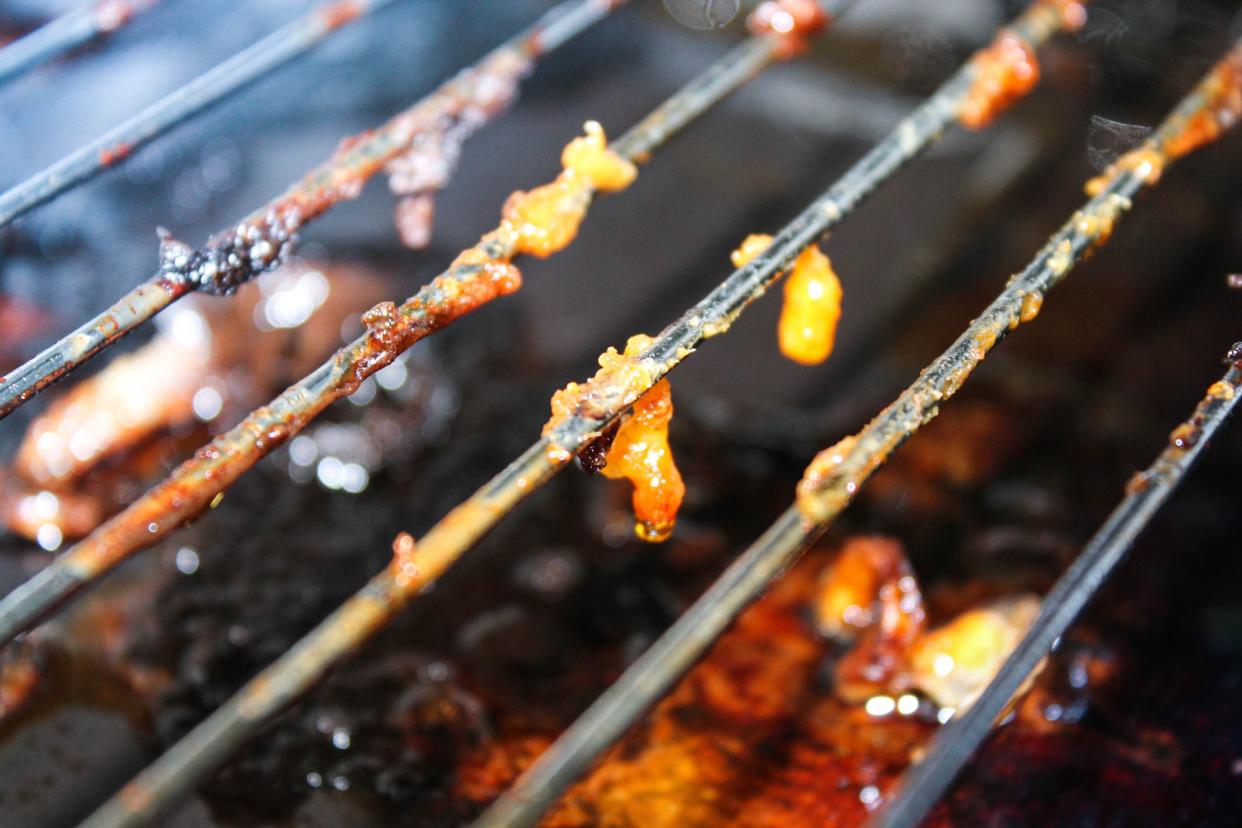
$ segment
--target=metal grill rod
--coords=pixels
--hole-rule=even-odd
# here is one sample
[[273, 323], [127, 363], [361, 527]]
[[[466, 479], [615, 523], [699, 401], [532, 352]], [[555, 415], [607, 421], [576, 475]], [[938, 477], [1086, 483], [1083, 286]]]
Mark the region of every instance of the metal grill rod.
[[69, 11], [0, 50], [0, 84], [5, 83], [43, 63], [51, 60], [100, 36], [109, 34], [123, 26], [136, 14], [155, 4], [159, 0], [93, 0], [82, 7]]
[[[154, 276], [125, 295], [118, 302], [0, 380], [0, 418], [4, 416], [185, 295], [196, 290], [229, 295], [243, 282], [275, 268], [296, 244], [296, 231], [336, 204], [357, 196], [363, 184], [389, 161], [406, 151], [420, 134], [439, 135], [445, 119], [452, 119], [466, 105], [493, 114], [509, 102], [493, 88], [497, 82], [522, 76], [532, 59], [550, 52], [607, 15], [626, 0], [563, 0], [532, 25], [380, 128], [343, 143], [334, 155], [281, 195], [251, 213], [236, 226], [223, 229], [195, 252], [179, 244], [161, 244], [161, 265]], [[321, 9], [301, 24], [313, 28], [326, 13]], [[353, 0], [339, 0], [326, 9], [353, 9]], [[394, 0], [374, 0], [385, 5]]]
[[6, 227], [22, 215], [91, 179], [130, 156], [133, 152], [168, 131], [202, 112], [246, 85], [269, 74], [277, 68], [304, 53], [342, 26], [391, 4], [397, 0], [334, 0], [292, 21], [161, 99], [103, 135], [0, 195], [0, 228]]
[[1037, 619], [978, 699], [935, 734], [922, 758], [906, 772], [896, 787], [896, 794], [868, 822], [874, 828], [894, 828], [918, 825], [944, 793], [992, 729], [994, 723], [1037, 666], [1106, 581], [1180, 484], [1218, 430], [1223, 426], [1242, 397], [1242, 354], [1219, 381], [1210, 388], [1190, 419], [1175, 434], [1193, 434], [1193, 439], [1174, 438], [1148, 469], [1134, 478], [1125, 496], [1081, 553], [1046, 595]]
[[[518, 780], [475, 824], [475, 828], [531, 824], [592, 761], [626, 732], [704, 654], [730, 623], [791, 565], [848, 504], [868, 477], [904, 439], [936, 415], [939, 403], [951, 396], [1000, 337], [1023, 321], [1024, 297], [1038, 296], [1062, 279], [1085, 254], [1105, 240], [1109, 227], [1096, 223], [1091, 234], [1091, 219], [1102, 211], [1116, 220], [1128, 205], [1128, 200], [1148, 183], [1136, 171], [1120, 166], [1109, 176], [1102, 192], [1068, 222], [951, 347], [920, 374], [920, 378], [855, 437], [852, 450], [840, 447], [841, 459], [828, 479], [809, 493], [812, 501], [788, 508], [723, 574]], [[1209, 91], [1212, 74], [1173, 111], [1146, 144], [1159, 153], [1215, 98]], [[1242, 41], [1230, 57], [1242, 62]]]
[[[274, 681], [260, 676], [248, 685], [250, 692], [235, 697], [92, 816], [87, 826], [125, 826], [145, 824], [190, 790], [260, 724], [303, 691], [331, 663], [359, 642], [350, 637], [364, 630], [363, 637], [377, 629], [377, 599], [367, 595], [352, 608], [348, 606], [337, 611], [323, 626], [338, 618], [336, 629], [345, 631], [345, 635], [330, 636], [331, 640], [303, 640], [280, 660], [280, 664], [300, 666], [293, 678], [276, 676]], [[630, 160], [640, 159], [782, 55], [783, 45], [780, 37], [754, 36], [743, 42], [677, 92], [612, 144], [613, 151]], [[76, 591], [82, 587], [69, 568], [61, 567], [59, 573], [42, 582], [45, 588]], [[830, 0], [820, 5], [836, 17], [858, 0]], [[0, 606], [5, 632], [12, 629], [9, 599]], [[306, 395], [292, 390], [284, 396], [303, 401]], [[259, 446], [255, 461], [271, 447]], [[57, 568], [66, 557], [62, 557], [43, 571]], [[53, 604], [70, 594], [64, 591], [53, 598]], [[389, 617], [398, 609], [396, 603], [382, 616]]]
[[[368, 333], [341, 349], [320, 368], [213, 440], [166, 479], [0, 601], [0, 646], [11, 640], [127, 557], [153, 544], [196, 517], [236, 479], [335, 400], [351, 394], [364, 377], [379, 370], [416, 341], [505, 292], [485, 268], [473, 263], [472, 256], [499, 257], [505, 239], [492, 233], [485, 237], [445, 272], [396, 311], [417, 324], [407, 341], [394, 343], [385, 353], [374, 353]], [[640, 158], [773, 60], [782, 47], [771, 37], [751, 37], [669, 99], [613, 144], [614, 151], [630, 159]], [[838, 0], [824, 5], [839, 12], [857, 0]], [[446, 301], [445, 292], [450, 282], [455, 299]]]
[[[87, 824], [93, 827], [140, 824], [191, 788], [269, 718], [301, 695], [335, 665], [381, 628], [411, 599], [428, 586], [487, 530], [570, 460], [573, 452], [626, 410], [634, 398], [610, 400], [608, 410], [596, 419], [576, 416], [526, 451], [520, 458], [435, 526], [418, 545], [418, 574], [383, 572], [155, 762], [97, 812]], [[832, 227], [888, 177], [931, 144], [955, 118], [975, 78], [975, 66], [970, 63], [783, 231], [765, 253], [737, 272], [660, 335], [646, 355], [656, 366], [655, 355], [662, 355], [651, 384], [686, 356], [714, 325], [719, 333], [787, 267], [802, 249]], [[1039, 0], [1012, 26], [1015, 33], [1035, 45], [1046, 41], [1064, 22], [1058, 5]]]

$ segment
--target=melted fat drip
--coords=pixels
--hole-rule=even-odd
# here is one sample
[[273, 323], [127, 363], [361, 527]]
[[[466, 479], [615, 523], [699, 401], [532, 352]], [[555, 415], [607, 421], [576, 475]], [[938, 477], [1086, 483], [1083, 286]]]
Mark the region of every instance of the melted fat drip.
[[[783, 356], [804, 365], [816, 365], [826, 360], [833, 350], [837, 327], [841, 313], [842, 286], [828, 258], [817, 246], [813, 245], [803, 251], [796, 260], [784, 287], [784, 303], [778, 326], [778, 342]], [[761, 234], [751, 234], [730, 257], [736, 267], [742, 267], [770, 245], [773, 237]]]
[[651, 542], [661, 542], [671, 535], [686, 489], [675, 463], [668, 439], [668, 428], [673, 412], [669, 382], [664, 378], [637, 401], [629, 418], [622, 424], [610, 449], [602, 473], [609, 478], [628, 478], [634, 486], [632, 501], [636, 519], [635, 532], [640, 539]]

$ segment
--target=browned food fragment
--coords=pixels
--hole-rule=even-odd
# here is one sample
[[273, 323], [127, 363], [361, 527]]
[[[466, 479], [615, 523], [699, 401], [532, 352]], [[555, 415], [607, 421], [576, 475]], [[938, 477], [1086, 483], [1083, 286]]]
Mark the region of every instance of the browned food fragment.
[[969, 707], [979, 696], [1030, 627], [1039, 611], [1040, 600], [1031, 594], [1004, 599], [966, 612], [950, 622], [923, 635], [910, 649], [909, 658], [914, 684], [941, 707], [959, 711]]
[[859, 642], [838, 663], [835, 673], [836, 689], [839, 698], [859, 704], [878, 692], [899, 693], [911, 685], [906, 651], [926, 629], [926, 616], [920, 591], [900, 544], [892, 539], [877, 537], [860, 537], [849, 540], [821, 577], [815, 603], [815, 618], [820, 631], [839, 640]]
[[892, 539], [873, 537], [851, 538], [820, 578], [814, 605], [817, 626], [825, 635], [858, 643], [839, 660], [835, 672], [835, 694], [847, 703], [862, 704], [877, 696], [893, 696], [917, 689], [944, 708], [958, 711], [972, 704], [1031, 625], [1039, 609], [1039, 599], [1031, 594], [1007, 598], [964, 612], [945, 625], [929, 631], [921, 593], [901, 545]]
[[0, 517], [10, 529], [33, 539], [55, 549], [54, 539], [73, 539], [89, 533], [123, 501], [121, 494], [163, 468], [166, 460], [203, 440], [209, 426], [244, 410], [319, 362], [326, 355], [343, 319], [383, 293], [384, 282], [370, 270], [346, 265], [323, 267], [300, 262], [271, 275], [264, 286], [246, 286], [234, 302], [222, 302], [204, 297], [191, 297], [158, 319], [159, 332], [147, 345], [114, 360], [100, 372], [60, 394], [28, 428], [0, 491]]

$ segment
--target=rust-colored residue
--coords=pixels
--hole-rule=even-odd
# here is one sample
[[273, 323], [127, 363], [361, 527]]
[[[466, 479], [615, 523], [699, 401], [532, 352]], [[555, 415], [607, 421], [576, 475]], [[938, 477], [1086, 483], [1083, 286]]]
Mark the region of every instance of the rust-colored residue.
[[463, 92], [434, 117], [425, 118], [418, 133], [405, 150], [387, 161], [384, 170], [389, 177], [389, 186], [397, 201], [395, 212], [396, 227], [403, 243], [412, 248], [423, 248], [430, 240], [434, 215], [434, 194], [446, 186], [456, 168], [464, 142], [488, 121], [507, 108], [516, 100], [519, 82], [530, 70], [530, 61], [524, 54], [506, 51], [495, 59], [465, 71], [451, 82]]
[[1242, 48], [1236, 48], [1218, 63], [1200, 89], [1205, 99], [1202, 107], [1182, 123], [1165, 141], [1163, 149], [1169, 159], [1179, 158], [1216, 139], [1242, 117]]
[[[824, 556], [815, 550], [742, 615], [668, 695], [572, 787], [540, 824], [546, 828], [610, 825], [655, 828], [728, 825], [773, 827], [860, 825], [872, 805], [871, 794], [889, 787], [934, 727], [918, 716], [873, 717], [824, 693], [821, 675], [827, 648], [808, 627], [805, 615]], [[536, 736], [517, 734], [499, 741], [488, 741], [458, 770], [456, 794], [475, 801], [493, 799], [542, 750], [544, 742]]]
[[749, 29], [755, 34], [775, 37], [779, 43], [778, 57], [785, 59], [798, 55], [806, 49], [808, 39], [823, 31], [832, 22], [830, 17], [817, 0], [766, 0], [753, 11], [747, 22]]
[[[592, 419], [603, 419], [614, 411], [630, 406], [652, 386], [655, 375], [654, 367], [640, 356], [650, 347], [653, 340], [646, 335], [637, 335], [628, 339], [624, 355], [611, 346], [598, 360], [600, 368], [592, 378], [584, 383], [572, 382], [554, 394], [551, 400], [551, 416], [543, 428], [543, 436], [549, 436], [559, 425], [572, 416], [580, 416]], [[570, 451], [576, 451], [579, 447], [563, 447]]]
[[356, 19], [366, 11], [365, 4], [357, 0], [339, 0], [323, 7], [318, 12], [325, 27], [330, 30], [337, 29]]
[[1093, 196], [1097, 195], [1117, 176], [1123, 173], [1136, 174], [1146, 184], [1156, 183], [1169, 163], [1215, 140], [1242, 117], [1242, 47], [1235, 47], [1213, 69], [1197, 88], [1198, 103], [1188, 116], [1179, 114], [1169, 119], [1158, 132], [1138, 147], [1121, 156], [1102, 173], [1087, 183], [1086, 192]]
[[417, 556], [415, 539], [410, 534], [402, 532], [394, 540], [392, 545], [393, 555], [389, 568], [398, 587], [407, 589], [420, 580], [422, 575]]
[[[361, 339], [337, 351], [330, 361], [330, 380], [317, 380], [318, 371], [286, 390], [273, 402], [252, 412], [240, 424], [215, 438], [165, 480], [66, 553], [65, 563], [83, 575], [100, 572], [205, 512], [217, 496], [260, 459], [297, 432], [333, 401], [352, 394], [367, 377], [391, 363], [406, 348], [494, 299], [513, 293], [521, 286], [521, 273], [509, 261], [523, 249], [520, 230], [504, 219], [501, 225], [456, 257], [450, 268], [400, 306], [385, 301], [363, 315], [366, 333]], [[605, 148], [601, 131], [589, 128], [587, 138], [571, 142], [564, 159], [574, 178], [602, 189], [624, 186], [631, 177], [616, 162], [625, 163]], [[184, 255], [185, 246], [165, 238], [164, 257], [174, 268]], [[649, 378], [625, 403], [633, 403], [650, 384]]]
[[267, 406], [255, 410], [236, 426], [214, 439], [176, 469], [170, 477], [99, 528], [67, 553], [67, 563], [85, 572], [97, 572], [161, 538], [205, 511], [218, 495], [251, 466], [297, 432], [330, 403], [353, 392], [366, 377], [390, 363], [404, 348], [490, 300], [515, 290], [520, 282], [511, 266], [497, 268], [466, 266], [442, 276], [401, 307], [385, 302], [366, 314], [368, 333], [360, 342], [341, 350], [333, 357], [333, 381], [313, 392], [302, 383], [296, 384]]
[[662, 542], [671, 535], [685, 492], [685, 486], [674, 460], [668, 437], [668, 429], [673, 413], [670, 384], [667, 379], [662, 379], [637, 400], [630, 415], [621, 425], [610, 448], [602, 474], [608, 478], [627, 478], [634, 486], [632, 500], [635, 517], [635, 532], [640, 539], [650, 542]]
[[128, 157], [133, 150], [132, 144], [122, 142], [99, 151], [99, 163], [105, 167], [108, 167]]
[[1169, 159], [1166, 155], [1150, 143], [1146, 143], [1120, 156], [1100, 175], [1089, 180], [1084, 188], [1086, 193], [1093, 197], [1100, 194], [1116, 177], [1124, 173], [1136, 174], [1147, 186], [1158, 182]]
[[[231, 294], [241, 284], [277, 266], [294, 249], [298, 230], [339, 202], [358, 197], [367, 181], [401, 156], [413, 153], [405, 162], [397, 162], [398, 190], [403, 194], [412, 187], [423, 195], [443, 185], [453, 164], [435, 174], [411, 173], [408, 165], [430, 169], [418, 159], [445, 152], [452, 156], [456, 149], [445, 149], [445, 142], [461, 141], [512, 100], [516, 82], [529, 71], [530, 61], [519, 49], [504, 49], [464, 71], [417, 104], [393, 117], [381, 127], [343, 140], [331, 158], [308, 173], [302, 180], [234, 226], [213, 236], [198, 251], [187, 248], [171, 262], [165, 257], [160, 274], [171, 281], [185, 281], [208, 293]], [[402, 227], [407, 234], [419, 235], [406, 220]]]
[[857, 436], [847, 436], [832, 446], [819, 452], [807, 468], [798, 486], [797, 495], [798, 509], [809, 519], [815, 521], [826, 512], [821, 500], [820, 489], [834, 477], [845, 459], [857, 446]]
[[553, 181], [529, 191], [513, 193], [506, 202], [503, 211], [504, 222], [516, 235], [517, 252], [545, 257], [562, 249], [573, 241], [589, 206], [592, 194], [597, 191], [609, 192], [625, 189], [638, 174], [635, 165], [608, 149], [604, 132], [598, 122], [590, 121], [585, 126], [586, 134], [571, 141], [562, 152], [563, 171]]
[[977, 52], [971, 60], [976, 74], [973, 83], [959, 107], [958, 120], [969, 129], [980, 129], [986, 127], [1000, 114], [1033, 89], [1038, 82], [1040, 75], [1038, 60], [1032, 47], [1024, 38], [1012, 31], [1002, 29], [990, 46]]

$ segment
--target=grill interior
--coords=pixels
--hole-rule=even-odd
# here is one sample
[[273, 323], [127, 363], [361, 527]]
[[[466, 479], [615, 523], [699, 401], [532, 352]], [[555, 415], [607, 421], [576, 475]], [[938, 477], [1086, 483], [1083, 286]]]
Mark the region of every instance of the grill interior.
[[[690, 491], [677, 534], [661, 548], [632, 541], [625, 488], [570, 473], [552, 479], [361, 651], [200, 788], [172, 824], [463, 824], [475, 816], [781, 512], [811, 454], [862, 425], [965, 325], [1081, 199], [1080, 182], [1142, 137], [1229, 44], [1230, 4], [1099, 3], [1081, 33], [1041, 50], [1044, 82], [986, 133], [953, 131], [845, 222], [826, 245], [847, 291], [839, 345], [823, 369], [794, 367], [773, 348], [776, 298], [760, 302], [674, 374], [674, 445]], [[341, 401], [310, 426], [313, 465], [280, 449], [232, 487], [219, 506], [7, 651], [0, 737], [0, 797], [17, 825], [77, 822], [386, 566], [395, 533], [424, 531], [528, 445], [545, 420], [551, 390], [592, 372], [594, 355], [638, 330], [653, 333], [728, 273], [727, 254], [747, 232], [775, 230], [832, 181], [953, 70], [1014, 9], [968, 1], [929, 11], [866, 0], [800, 59], [771, 68], [654, 154], [631, 191], [599, 201], [573, 247], [546, 261], [524, 261], [525, 287], [414, 347], [403, 361], [407, 379], [360, 406]], [[1239, 264], [1242, 210], [1230, 175], [1242, 153], [1235, 135], [1178, 164], [1118, 229], [1113, 241], [1052, 296], [1038, 322], [1015, 333], [936, 420], [899, 452], [806, 560], [746, 617], [679, 690], [552, 814], [549, 824], [854, 824], [864, 820], [935, 727], [935, 710], [874, 718], [832, 699], [828, 667], [840, 654], [804, 622], [817, 571], [848, 536], [880, 532], [904, 543], [937, 618], [989, 596], [1049, 586], [1213, 379], [1242, 298], [1223, 278]], [[998, 731], [930, 820], [1059, 825], [1068, 812], [1085, 824], [1225, 823], [1237, 807], [1240, 738], [1228, 702], [1237, 683], [1238, 603], [1230, 591], [1241, 445], [1227, 433], [1051, 661], [1014, 722]], [[490, 3], [482, 14], [447, 3], [407, 2], [345, 27], [309, 54], [3, 231], [5, 312], [31, 331], [2, 344], [15, 365], [126, 291], [155, 265], [155, 225], [197, 240], [249, 211], [320, 160], [339, 137], [378, 123], [538, 15], [537, 3]], [[733, 35], [678, 28], [656, 4], [634, 3], [540, 61], [512, 110], [473, 137], [438, 204], [432, 245], [415, 253], [396, 244], [389, 196], [378, 183], [304, 232], [304, 259], [364, 268], [375, 298], [407, 296], [491, 225], [507, 193], [550, 178], [558, 149], [590, 117], [617, 134], [733, 44]], [[151, 10], [89, 52], [2, 86], [7, 183], [48, 165], [139, 107], [303, 11], [300, 3], [266, 2], [228, 11], [187, 0]], [[154, 471], [136, 478], [123, 463], [113, 497], [130, 500], [225, 422], [174, 429]], [[0, 567], [6, 593], [46, 563], [50, 554], [11, 534]], [[716, 670], [729, 696], [787, 699], [773, 715], [743, 714], [701, 688]], [[78, 375], [11, 415], [0, 434], [11, 452], [40, 408], [82, 380]], [[657, 735], [710, 771], [670, 785]], [[319, 465], [329, 455], [366, 467], [365, 490], [353, 494]], [[301, 343], [323, 357], [341, 339]], [[116, 349], [137, 348], [145, 329]]]

